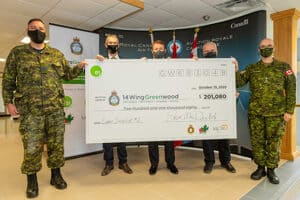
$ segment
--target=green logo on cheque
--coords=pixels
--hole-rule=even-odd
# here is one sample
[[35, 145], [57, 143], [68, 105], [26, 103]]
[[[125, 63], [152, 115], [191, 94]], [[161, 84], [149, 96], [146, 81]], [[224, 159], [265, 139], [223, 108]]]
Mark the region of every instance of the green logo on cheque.
[[100, 66], [96, 65], [92, 66], [92, 67], [90, 71], [92, 76], [97, 77], [101, 76], [102, 72], [102, 70]]
[[64, 97], [65, 103], [64, 107], [70, 107], [72, 104], [72, 98], [70, 96], [66, 96]]

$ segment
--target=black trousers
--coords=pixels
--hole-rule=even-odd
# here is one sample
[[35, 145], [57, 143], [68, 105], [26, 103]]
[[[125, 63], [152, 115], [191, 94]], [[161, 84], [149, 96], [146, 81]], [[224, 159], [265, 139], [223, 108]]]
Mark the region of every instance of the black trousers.
[[105, 143], [103, 144], [104, 154], [104, 160], [106, 161], [106, 165], [112, 166], [114, 161], [114, 155], [113, 148], [116, 144], [117, 148], [117, 153], [119, 161], [119, 164], [122, 164], [127, 163], [127, 154], [126, 147], [125, 143]]
[[[175, 153], [174, 148], [173, 141], [170, 141], [166, 142], [162, 142], [164, 146], [165, 158], [165, 162], [166, 160], [167, 165], [173, 165], [175, 161]], [[150, 158], [151, 165], [156, 166], [158, 165], [159, 161], [159, 151], [158, 146], [160, 142], [152, 142], [148, 144], [149, 160]]]
[[230, 151], [229, 140], [225, 139], [227, 140], [203, 140], [203, 150], [205, 159], [205, 163], [215, 163], [214, 150], [214, 146], [217, 145], [217, 148], [219, 152], [219, 159], [222, 165], [225, 165], [229, 163], [231, 159]]

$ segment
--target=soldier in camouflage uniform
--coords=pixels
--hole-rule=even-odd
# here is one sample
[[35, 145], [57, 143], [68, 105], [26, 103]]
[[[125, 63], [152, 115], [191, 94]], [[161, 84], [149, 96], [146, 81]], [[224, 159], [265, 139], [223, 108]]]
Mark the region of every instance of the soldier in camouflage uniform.
[[[250, 83], [251, 96], [249, 106], [249, 113], [248, 115], [254, 161], [258, 166], [257, 170], [251, 174], [251, 179], [258, 180], [266, 175], [271, 183], [275, 184], [279, 184], [279, 178], [275, 173], [274, 169], [278, 167], [278, 163], [280, 158], [280, 149], [281, 139], [285, 132], [286, 124], [292, 117], [294, 110], [296, 95], [296, 81], [295, 76], [291, 68], [287, 63], [281, 62], [273, 58], [273, 53], [274, 45], [272, 39], [263, 39], [260, 43], [259, 49], [261, 57], [260, 61], [254, 64], [251, 64], [243, 71], [236, 73], [236, 77], [237, 87], [241, 87], [248, 82]], [[267, 167], [267, 172], [265, 171], [265, 167]]]
[[64, 93], [62, 83], [63, 79], [69, 80], [79, 75], [86, 63], [82, 62], [77, 66], [71, 68], [61, 52], [59, 50], [52, 48], [44, 43], [46, 32], [44, 23], [39, 19], [31, 19], [28, 23], [28, 35], [31, 39], [30, 44], [21, 45], [12, 49], [7, 59], [3, 79], [3, 96], [4, 102], [8, 111], [12, 116], [20, 114], [20, 131], [24, 147], [24, 158], [21, 169], [22, 173], [27, 175], [27, 188], [26, 193], [28, 198], [32, 198], [38, 196], [38, 186], [36, 173], [41, 169], [41, 162], [44, 141], [47, 145], [48, 155], [47, 164], [51, 171], [51, 179], [50, 183], [58, 189], [65, 189], [67, 184], [61, 176], [60, 169], [64, 164], [64, 132], [65, 128], [64, 121]]

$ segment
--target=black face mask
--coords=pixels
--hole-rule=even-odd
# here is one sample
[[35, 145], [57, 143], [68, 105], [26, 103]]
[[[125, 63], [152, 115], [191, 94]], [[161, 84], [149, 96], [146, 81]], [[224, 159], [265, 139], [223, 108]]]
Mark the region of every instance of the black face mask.
[[108, 45], [107, 48], [109, 50], [111, 54], [115, 54], [116, 53], [118, 49], [118, 45]]
[[203, 56], [205, 57], [203, 58], [216, 58], [217, 56], [216, 52], [212, 51], [210, 52], [209, 52]]
[[35, 43], [40, 44], [44, 42], [46, 35], [45, 33], [40, 31], [41, 30], [28, 30], [28, 32], [27, 33], [31, 40], [32, 41]]
[[271, 56], [273, 53], [273, 48], [263, 48], [265, 49], [260, 49], [260, 54], [261, 56], [266, 58]]
[[203, 58], [216, 58], [217, 56], [216, 52], [212, 51], [210, 52], [209, 52], [203, 56], [205, 57]]
[[165, 57], [165, 51], [162, 51], [158, 50], [160, 51], [153, 52], [153, 58], [160, 59]]

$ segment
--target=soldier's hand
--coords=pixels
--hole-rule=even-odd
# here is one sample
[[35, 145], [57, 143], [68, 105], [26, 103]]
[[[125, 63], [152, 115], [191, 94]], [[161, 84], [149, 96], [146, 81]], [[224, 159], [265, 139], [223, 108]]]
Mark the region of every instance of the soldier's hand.
[[18, 113], [16, 106], [13, 104], [7, 104], [6, 106], [7, 110], [11, 116], [14, 116], [19, 115], [19, 111]]
[[87, 62], [85, 61], [81, 61], [78, 65], [78, 67], [82, 69], [86, 67], [85, 66], [87, 65]]
[[105, 59], [105, 57], [101, 55], [97, 55], [96, 58], [100, 61], [104, 61]]
[[291, 120], [292, 116], [292, 115], [288, 113], [284, 113], [284, 120], [287, 122]]

